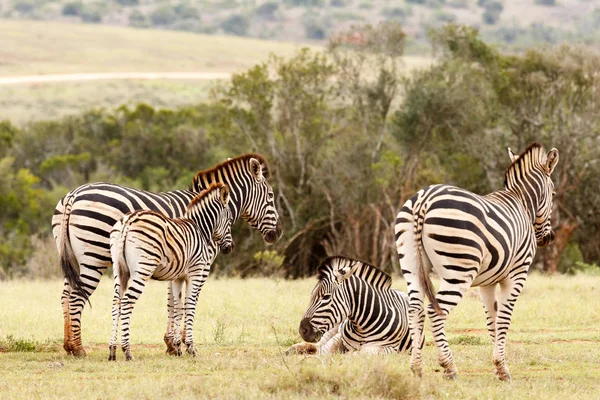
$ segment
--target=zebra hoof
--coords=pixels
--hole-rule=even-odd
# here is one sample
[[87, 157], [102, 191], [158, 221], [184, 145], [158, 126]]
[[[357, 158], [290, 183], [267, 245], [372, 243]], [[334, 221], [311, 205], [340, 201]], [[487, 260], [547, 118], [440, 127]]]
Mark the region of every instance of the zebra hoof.
[[423, 370], [422, 366], [412, 366], [410, 367], [413, 374], [415, 376], [418, 378], [422, 378], [423, 376]]
[[448, 380], [456, 381], [458, 377], [456, 372], [448, 372], [450, 373], [445, 372], [444, 374], [444, 378]]
[[131, 353], [126, 353], [125, 355], [126, 361], [132, 361], [134, 358]]
[[110, 346], [109, 349], [109, 354], [108, 361], [116, 361], [116, 346]]
[[82, 348], [84, 347], [78, 347], [71, 350], [72, 355], [78, 358], [84, 358], [87, 356], [86, 351]]
[[508, 370], [504, 371], [496, 371], [496, 375], [499, 380], [502, 381], [506, 382], [510, 382], [512, 378]]

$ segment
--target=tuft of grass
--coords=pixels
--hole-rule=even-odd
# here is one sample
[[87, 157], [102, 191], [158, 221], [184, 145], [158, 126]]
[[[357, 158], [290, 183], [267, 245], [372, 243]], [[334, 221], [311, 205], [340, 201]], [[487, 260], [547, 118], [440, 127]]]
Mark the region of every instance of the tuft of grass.
[[52, 341], [48, 340], [44, 343], [31, 339], [15, 338], [12, 334], [8, 334], [4, 339], [0, 339], [0, 352], [34, 353], [47, 352], [56, 352], [60, 350], [60, 344], [56, 341]]
[[470, 335], [460, 335], [453, 337], [448, 340], [449, 345], [469, 345], [476, 346], [485, 345], [489, 345], [490, 341], [485, 338], [480, 336]]
[[213, 330], [213, 339], [215, 343], [223, 345], [224, 344], [228, 341], [227, 326], [223, 320], [222, 319], [218, 319], [215, 323]]
[[279, 375], [274, 379], [264, 384], [264, 389], [277, 397], [289, 397], [293, 392], [313, 398], [332, 396], [338, 396], [344, 398], [379, 398], [414, 399], [419, 397], [419, 381], [413, 378], [411, 374], [399, 368], [395, 357], [373, 357], [356, 355], [349, 357], [336, 357], [335, 361], [326, 366], [320, 363], [304, 363], [299, 368], [291, 369], [288, 374]]

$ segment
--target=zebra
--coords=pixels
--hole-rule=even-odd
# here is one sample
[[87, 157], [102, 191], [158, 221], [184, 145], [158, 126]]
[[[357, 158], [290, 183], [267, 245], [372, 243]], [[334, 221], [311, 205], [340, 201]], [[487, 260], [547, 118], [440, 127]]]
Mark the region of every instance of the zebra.
[[[406, 351], [411, 344], [408, 316], [408, 297], [405, 293], [391, 288], [392, 280], [390, 276], [380, 269], [366, 262], [341, 256], [332, 256], [323, 261], [317, 269], [318, 281], [312, 292], [309, 306], [300, 323], [299, 330], [300, 335], [307, 343], [295, 344], [287, 350], [285, 354], [331, 354], [341, 352], [359, 352], [367, 354], [384, 354]], [[316, 341], [321, 333], [323, 336], [317, 344], [311, 343]]]
[[[234, 223], [239, 218], [246, 220], [251, 226], [261, 232], [265, 243], [275, 243], [282, 235], [281, 223], [275, 206], [273, 189], [269, 183], [269, 168], [264, 158], [257, 154], [245, 154], [228, 160], [208, 170], [199, 171], [193, 179], [189, 189], [160, 193], [154, 193], [103, 182], [82, 185], [66, 194], [57, 204], [52, 220], [53, 235], [56, 243], [65, 280], [61, 298], [64, 320], [64, 348], [67, 353], [82, 357], [86, 355], [81, 338], [81, 316], [85, 303], [94, 292], [104, 272], [111, 264], [109, 236], [113, 226], [124, 214], [139, 209], [156, 211], [171, 218], [182, 217], [191, 199], [214, 182], [222, 182], [230, 187], [231, 197], [230, 206]], [[168, 312], [169, 318], [165, 339], [169, 352], [172, 348], [168, 340], [172, 336], [169, 330], [172, 326], [173, 310], [172, 292], [168, 292]]]
[[[231, 235], [232, 215], [229, 205], [229, 188], [221, 183], [210, 184], [208, 189], [193, 198], [187, 208], [184, 218], [171, 219], [153, 211], [145, 210], [137, 210], [124, 215], [114, 226], [110, 236], [111, 256], [113, 264], [114, 292], [112, 309], [113, 329], [109, 347], [110, 352], [109, 360], [116, 360], [116, 349], [119, 318], [121, 323], [122, 349], [128, 361], [132, 359], [129, 337], [129, 321], [135, 305], [149, 279], [167, 280], [172, 283], [175, 306], [175, 327], [178, 335], [182, 307], [180, 299], [183, 282], [188, 281], [185, 303], [185, 342], [188, 352], [196, 357], [197, 351], [193, 342], [192, 330], [198, 294], [207, 277], [218, 246], [224, 254], [229, 254], [234, 247]], [[181, 337], [175, 337], [175, 348], [179, 348]]]
[[[548, 246], [555, 238], [550, 222], [553, 205], [554, 187], [551, 176], [559, 160], [558, 150], [553, 148], [547, 154], [541, 144], [533, 143], [518, 156], [508, 149], [511, 163], [505, 173], [504, 189], [482, 196], [448, 185], [433, 185], [421, 190], [408, 200], [396, 216], [395, 237], [401, 270], [408, 284], [410, 328], [412, 333], [411, 369], [418, 377], [423, 375], [421, 354], [424, 343], [425, 294], [430, 303], [427, 309], [438, 354], [438, 362], [444, 369], [444, 377], [456, 379], [457, 371], [444, 331], [446, 318], [471, 286], [479, 286], [481, 299], [486, 313], [488, 331], [493, 343], [493, 361], [496, 376], [501, 380], [511, 380], [510, 373], [505, 361], [505, 343], [515, 303], [525, 283], [528, 270], [536, 251], [536, 246]], [[428, 274], [433, 269], [440, 278], [440, 286], [436, 296]]]

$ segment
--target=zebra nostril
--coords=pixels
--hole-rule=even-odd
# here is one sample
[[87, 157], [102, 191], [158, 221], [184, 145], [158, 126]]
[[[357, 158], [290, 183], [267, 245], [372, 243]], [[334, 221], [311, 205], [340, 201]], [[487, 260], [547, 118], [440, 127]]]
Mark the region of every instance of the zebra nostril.
[[301, 321], [299, 328], [299, 333], [300, 335], [303, 339], [304, 340], [308, 342], [312, 342], [313, 340], [313, 330], [309, 319], [305, 318]]

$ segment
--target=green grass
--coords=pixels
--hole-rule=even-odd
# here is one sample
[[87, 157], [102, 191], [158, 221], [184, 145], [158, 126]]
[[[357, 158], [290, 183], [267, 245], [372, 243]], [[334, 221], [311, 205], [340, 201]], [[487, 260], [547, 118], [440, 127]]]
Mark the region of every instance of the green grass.
[[[134, 361], [127, 363], [119, 350], [117, 363], [107, 362], [110, 325], [111, 281], [105, 277], [84, 314], [83, 340], [89, 357], [83, 360], [66, 356], [62, 350], [62, 315], [59, 299], [62, 285], [60, 281], [38, 282], [0, 282], [0, 291], [3, 305], [0, 309], [0, 392], [4, 398], [162, 398], [176, 393], [178, 398], [335, 398], [453, 398], [470, 399], [493, 398], [570, 399], [595, 398], [600, 377], [600, 316], [597, 307], [600, 290], [600, 277], [546, 277], [532, 275], [516, 307], [508, 342], [507, 359], [514, 380], [508, 384], [499, 382], [494, 377], [483, 309], [475, 293], [471, 292], [451, 314], [447, 331], [459, 371], [458, 382], [445, 381], [436, 362], [436, 354], [429, 331], [424, 352], [425, 376], [420, 382], [410, 375], [408, 354], [373, 357], [338, 355], [332, 358], [283, 357], [280, 352], [298, 340], [297, 327], [307, 305], [314, 280], [291, 281], [260, 279], [209, 279], [200, 297], [194, 333], [201, 354], [196, 359], [186, 356], [178, 358], [165, 356], [162, 341], [166, 320], [166, 288], [163, 282], [150, 282], [133, 315], [132, 338]], [[405, 290], [403, 281], [396, 277], [394, 286]]]

